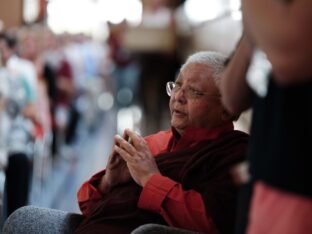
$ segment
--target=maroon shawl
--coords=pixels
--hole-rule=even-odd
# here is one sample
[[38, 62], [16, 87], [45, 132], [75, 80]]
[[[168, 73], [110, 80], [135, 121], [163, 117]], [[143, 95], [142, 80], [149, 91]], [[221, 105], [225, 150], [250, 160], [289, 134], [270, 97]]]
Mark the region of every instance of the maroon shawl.
[[[162, 175], [182, 184], [184, 190], [192, 189], [200, 193], [202, 196], [208, 213], [212, 218], [221, 233], [233, 233], [234, 227], [237, 189], [233, 183], [229, 171], [232, 166], [244, 160], [245, 156], [248, 136], [244, 133], [237, 131], [233, 131], [213, 140], [200, 142], [196, 146], [176, 152], [172, 152], [161, 154], [156, 157], [157, 164]], [[85, 218], [74, 233], [129, 233], [138, 226], [148, 223], [166, 224], [163, 218], [158, 214], [147, 210], [139, 209], [137, 205], [142, 188], [133, 181], [130, 181], [115, 188], [101, 200], [97, 204], [89, 216]]]

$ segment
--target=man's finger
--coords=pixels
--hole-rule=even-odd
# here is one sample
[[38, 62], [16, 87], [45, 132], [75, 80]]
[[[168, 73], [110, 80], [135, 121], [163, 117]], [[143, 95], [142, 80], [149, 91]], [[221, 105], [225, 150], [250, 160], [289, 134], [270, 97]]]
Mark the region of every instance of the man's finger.
[[136, 154], [136, 150], [133, 145], [128, 142], [124, 139], [117, 135], [116, 134], [115, 138], [118, 143], [118, 144], [115, 145], [123, 149], [129, 153], [131, 155], [132, 155]]
[[131, 141], [135, 148], [136, 147], [141, 147], [145, 145], [146, 144], [144, 138], [137, 133], [128, 129], [125, 130], [126, 135], [128, 135], [131, 140]]
[[122, 148], [118, 146], [113, 147], [115, 148], [115, 149], [119, 154], [126, 162], [131, 163], [137, 162], [138, 158], [136, 157], [134, 157], [127, 152], [127, 151]]
[[127, 135], [126, 131], [124, 131], [123, 134], [122, 138], [126, 140], [128, 143], [130, 139], [128, 133]]

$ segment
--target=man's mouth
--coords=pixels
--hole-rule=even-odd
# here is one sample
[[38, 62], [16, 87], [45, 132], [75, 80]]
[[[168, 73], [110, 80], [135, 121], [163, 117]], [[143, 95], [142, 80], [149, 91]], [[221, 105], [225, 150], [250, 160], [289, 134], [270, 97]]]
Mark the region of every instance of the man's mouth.
[[173, 111], [174, 116], [175, 115], [182, 116], [186, 115], [186, 113], [182, 111], [175, 109]]

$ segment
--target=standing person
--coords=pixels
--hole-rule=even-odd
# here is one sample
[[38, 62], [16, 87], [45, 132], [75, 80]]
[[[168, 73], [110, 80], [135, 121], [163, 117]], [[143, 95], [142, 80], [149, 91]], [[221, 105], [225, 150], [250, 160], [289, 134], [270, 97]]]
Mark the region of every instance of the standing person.
[[6, 97], [5, 106], [6, 113], [9, 119], [7, 129], [6, 139], [4, 139], [8, 159], [6, 168], [6, 183], [5, 187], [6, 191], [6, 215], [10, 215], [16, 209], [27, 204], [30, 185], [31, 163], [30, 161], [29, 146], [33, 141], [33, 121], [37, 121], [37, 119], [34, 102], [35, 100], [35, 89], [33, 85], [35, 82], [35, 71], [33, 66], [17, 56], [15, 53], [17, 44], [15, 36], [4, 33], [0, 35], [0, 50], [2, 62], [8, 78], [8, 92]]
[[[165, 120], [169, 119], [168, 112], [164, 111], [168, 101], [166, 97], [159, 96], [167, 81], [173, 80], [177, 73], [180, 66], [179, 57], [176, 50], [176, 36], [175, 23], [173, 15], [173, 10], [168, 6], [169, 1], [165, 0], [142, 0], [143, 7], [141, 27], [146, 29], [155, 30], [159, 35], [166, 34], [164, 38], [158, 37], [160, 38], [151, 39], [153, 42], [148, 50], [138, 53], [139, 62], [141, 67], [139, 79], [140, 94], [144, 116], [142, 127], [142, 132], [145, 134], [149, 134], [153, 133], [163, 126]], [[174, 42], [170, 45], [163, 49], [161, 44], [166, 45], [167, 43], [168, 37], [172, 37]]]
[[144, 138], [132, 131], [126, 129], [123, 137], [115, 136], [115, 144], [106, 169], [96, 174], [88, 181], [83, 184], [78, 193], [78, 202], [85, 218], [78, 228], [75, 233], [99, 233], [105, 231], [109, 233], [128, 233], [135, 228], [146, 223], [155, 223], [208, 233], [232, 233], [235, 216], [236, 189], [229, 172], [231, 167], [244, 159], [245, 149], [247, 142], [247, 134], [233, 130], [233, 116], [228, 114], [221, 105], [220, 94], [217, 86], [218, 80], [223, 70], [224, 56], [211, 52], [201, 52], [190, 57], [182, 67], [176, 81], [167, 83], [167, 92], [170, 97], [171, 129], [148, 136]]
[[108, 21], [109, 31], [109, 36], [107, 41], [109, 48], [109, 57], [112, 61], [114, 66], [113, 65], [112, 77], [114, 80], [118, 108], [132, 105], [137, 102], [138, 80], [139, 67], [136, 60], [134, 55], [125, 49], [122, 44], [123, 39], [128, 26], [126, 21], [122, 21], [121, 23], [117, 24], [113, 24]]
[[[311, 219], [312, 215], [312, 207], [311, 170], [312, 163], [310, 141], [312, 137], [312, 68], [311, 64], [312, 54], [312, 29], [307, 22], [312, 22], [312, 2], [308, 0], [294, 1], [250, 0], [242, 2], [244, 28], [245, 32], [224, 74], [221, 84], [224, 105], [232, 113], [239, 113], [249, 107], [253, 106], [253, 115], [249, 153], [250, 174], [251, 178], [250, 187], [243, 196], [250, 197], [241, 206], [241, 217], [238, 223], [237, 233], [258, 234], [262, 233], [271, 234], [275, 233], [292, 234], [310, 233], [312, 229]], [[264, 93], [256, 93], [248, 85], [245, 79], [254, 51], [260, 49], [265, 53], [272, 67], [271, 72], [267, 75], [268, 86]]]
[[18, 36], [19, 44], [19, 54], [21, 58], [26, 60], [32, 64], [35, 68], [36, 74], [36, 83], [37, 99], [35, 103], [36, 107], [37, 116], [37, 120], [35, 126], [35, 133], [36, 139], [41, 141], [45, 146], [49, 146], [49, 140], [51, 133], [51, 123], [50, 102], [48, 94], [48, 88], [45, 75], [45, 65], [42, 54], [42, 37], [41, 39], [42, 28], [31, 27], [29, 28], [21, 29]]

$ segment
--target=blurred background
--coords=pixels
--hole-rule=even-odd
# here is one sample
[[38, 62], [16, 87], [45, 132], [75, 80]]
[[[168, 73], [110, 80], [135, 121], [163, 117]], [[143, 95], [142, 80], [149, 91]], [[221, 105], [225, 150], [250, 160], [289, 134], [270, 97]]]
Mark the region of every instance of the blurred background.
[[[76, 200], [76, 193], [80, 185], [94, 173], [104, 168], [111, 149], [113, 136], [122, 133], [124, 128], [130, 128], [144, 135], [150, 134], [169, 127], [168, 97], [165, 92], [165, 83], [174, 80], [181, 64], [191, 53], [202, 50], [218, 51], [228, 55], [232, 52], [242, 32], [240, 0], [0, 0], [0, 7], [0, 157], [0, 214], [1, 222], [15, 209], [25, 203], [75, 212], [79, 212]], [[249, 127], [250, 113], [246, 111], [235, 124], [235, 128], [248, 132]]]

